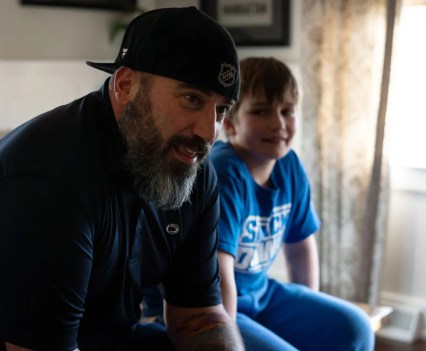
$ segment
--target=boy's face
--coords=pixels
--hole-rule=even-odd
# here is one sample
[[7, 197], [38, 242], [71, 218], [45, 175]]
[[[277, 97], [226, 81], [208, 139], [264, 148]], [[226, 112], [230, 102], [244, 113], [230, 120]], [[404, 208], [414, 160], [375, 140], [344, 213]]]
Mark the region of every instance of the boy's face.
[[240, 106], [233, 121], [227, 121], [227, 127], [231, 142], [233, 146], [244, 154], [245, 158], [249, 158], [253, 161], [265, 161], [278, 159], [286, 155], [290, 149], [296, 130], [295, 111], [295, 107], [297, 100], [292, 96], [291, 92], [287, 90], [281, 99], [275, 99], [272, 103], [268, 103], [264, 96], [252, 97], [254, 96], [245, 96], [240, 103]]

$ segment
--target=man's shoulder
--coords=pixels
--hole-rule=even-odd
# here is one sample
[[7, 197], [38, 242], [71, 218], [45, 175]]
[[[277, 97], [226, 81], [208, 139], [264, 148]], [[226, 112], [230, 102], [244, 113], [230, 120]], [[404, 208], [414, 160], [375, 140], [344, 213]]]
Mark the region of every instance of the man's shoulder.
[[217, 192], [217, 175], [211, 159], [208, 156], [201, 164], [197, 174], [196, 180], [194, 186], [191, 196], [191, 203], [195, 200], [198, 202], [204, 202], [208, 197]]
[[48, 174], [55, 169], [67, 168], [91, 154], [89, 145], [93, 145], [93, 137], [97, 132], [96, 122], [91, 121], [86, 117], [96, 110], [93, 103], [93, 98], [90, 94], [86, 96], [51, 110], [35, 117], [14, 129], [0, 141], [0, 176], [11, 175], [30, 172], [35, 173]]

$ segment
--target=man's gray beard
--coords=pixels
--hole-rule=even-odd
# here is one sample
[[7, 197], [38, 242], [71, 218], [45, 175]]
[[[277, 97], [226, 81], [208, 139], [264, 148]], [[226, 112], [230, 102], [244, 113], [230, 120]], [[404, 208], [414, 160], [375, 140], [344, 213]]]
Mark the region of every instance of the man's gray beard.
[[145, 83], [133, 102], [129, 102], [118, 121], [120, 131], [127, 148], [127, 152], [125, 156], [125, 162], [133, 177], [135, 186], [140, 195], [146, 202], [163, 209], [174, 209], [180, 207], [184, 202], [189, 200], [194, 184], [199, 166], [199, 164], [187, 165], [172, 159], [166, 158], [173, 143], [164, 146], [159, 130], [155, 125], [148, 93]]

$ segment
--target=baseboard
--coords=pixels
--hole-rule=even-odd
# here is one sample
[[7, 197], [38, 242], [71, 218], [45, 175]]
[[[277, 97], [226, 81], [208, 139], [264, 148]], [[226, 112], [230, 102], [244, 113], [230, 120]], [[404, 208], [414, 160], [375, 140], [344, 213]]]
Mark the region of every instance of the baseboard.
[[385, 338], [407, 343], [411, 343], [419, 339], [426, 340], [426, 328], [425, 324], [426, 316], [426, 300], [408, 296], [387, 292], [383, 292], [381, 295], [380, 305], [391, 306], [394, 310], [386, 323], [377, 333], [378, 336]]

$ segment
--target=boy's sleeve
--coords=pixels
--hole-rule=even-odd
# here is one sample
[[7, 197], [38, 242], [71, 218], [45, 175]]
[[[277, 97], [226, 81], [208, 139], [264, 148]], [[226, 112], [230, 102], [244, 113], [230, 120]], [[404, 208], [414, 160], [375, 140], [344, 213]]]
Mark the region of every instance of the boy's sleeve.
[[228, 173], [219, 173], [220, 205], [219, 236], [219, 240], [218, 249], [228, 253], [235, 257], [237, 250], [239, 238], [242, 226], [242, 218], [244, 214], [244, 200], [245, 198], [242, 183], [238, 178]]
[[297, 172], [295, 184], [297, 184], [296, 188], [294, 189], [295, 199], [292, 205], [292, 211], [293, 213], [289, 223], [288, 235], [284, 237], [286, 243], [292, 243], [299, 242], [317, 231], [320, 227], [320, 221], [311, 198], [311, 191], [308, 177], [302, 165], [298, 162], [298, 172]]

